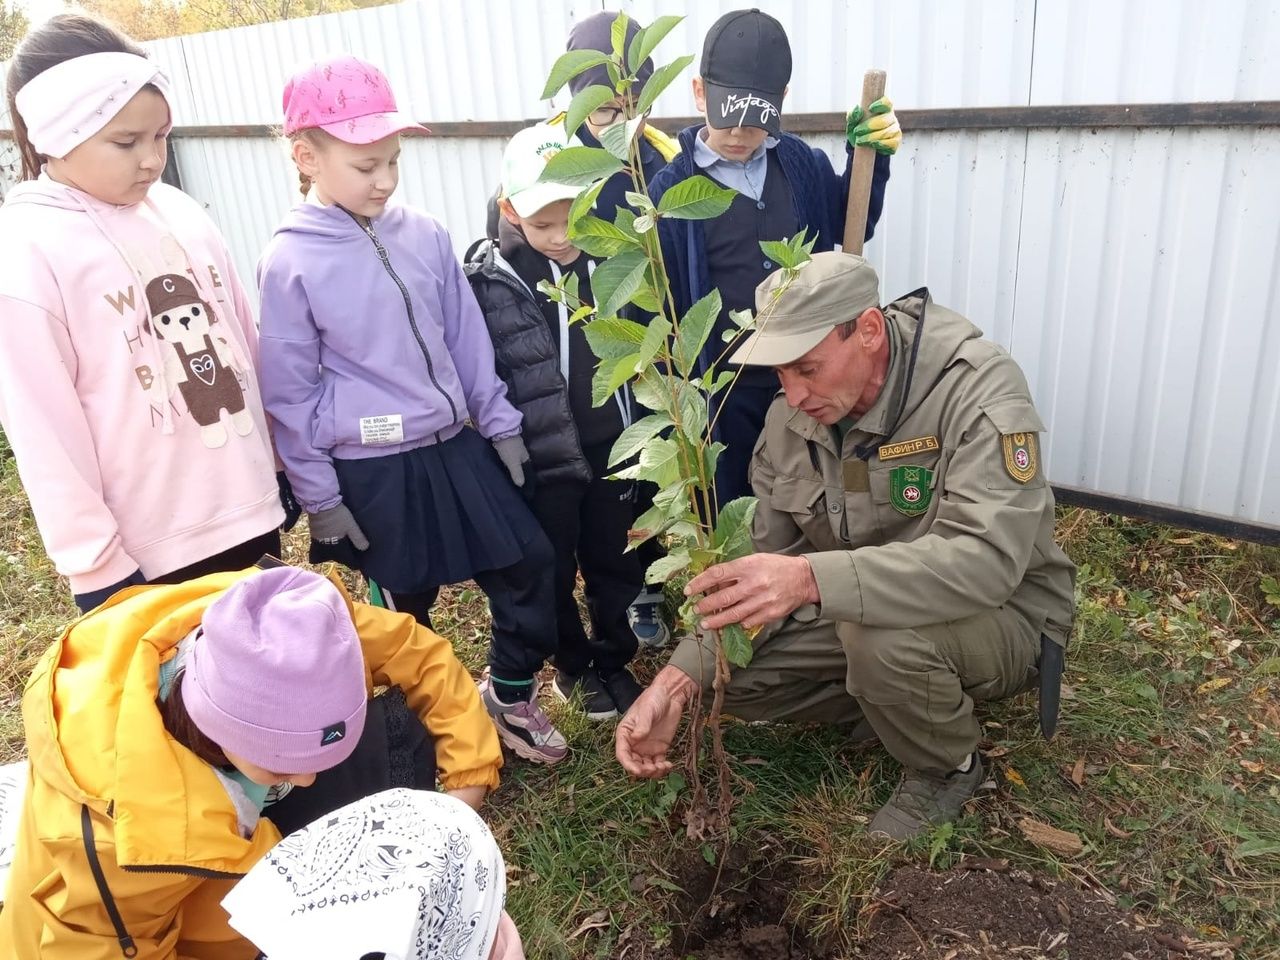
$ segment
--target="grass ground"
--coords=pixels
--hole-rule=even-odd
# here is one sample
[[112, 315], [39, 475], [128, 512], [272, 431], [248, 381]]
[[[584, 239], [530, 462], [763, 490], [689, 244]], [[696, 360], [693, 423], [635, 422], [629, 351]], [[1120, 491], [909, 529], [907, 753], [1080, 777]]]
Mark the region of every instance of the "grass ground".
[[[984, 712], [989, 784], [962, 819], [906, 847], [885, 848], [867, 841], [864, 824], [893, 787], [899, 771], [877, 746], [852, 746], [835, 730], [733, 725], [727, 736], [736, 771], [747, 785], [735, 816], [733, 851], [686, 842], [679, 812], [686, 792], [679, 779], [641, 784], [625, 779], [612, 756], [612, 725], [590, 725], [564, 710], [556, 713], [574, 753], [554, 770], [511, 763], [489, 814], [511, 865], [509, 905], [533, 958], [685, 956], [691, 913], [713, 914], [721, 903], [688, 888], [699, 862], [709, 876], [746, 850], [745, 869], [775, 871], [785, 879], [779, 911], [823, 950], [848, 957], [878, 907], [877, 883], [903, 861], [942, 869], [967, 857], [1001, 858], [1015, 866], [1104, 892], [1140, 916], [1174, 921], [1204, 940], [1233, 941], [1236, 957], [1280, 959], [1280, 551], [1079, 510], [1064, 510], [1058, 534], [1080, 568], [1078, 629], [1070, 649], [1061, 727], [1051, 744], [1038, 739], [1033, 699], [1023, 698]], [[33, 661], [74, 611], [45, 557], [8, 452], [0, 451], [0, 760], [23, 753], [18, 698]], [[442, 596], [436, 623], [472, 669], [482, 664], [488, 622], [481, 594], [461, 587]], [[1063, 857], [1025, 839], [1018, 823], [1027, 817], [1079, 836], [1082, 852]], [[642, 675], [661, 664], [651, 657], [638, 665]], [[293, 540], [288, 559], [297, 560], [301, 542]]]

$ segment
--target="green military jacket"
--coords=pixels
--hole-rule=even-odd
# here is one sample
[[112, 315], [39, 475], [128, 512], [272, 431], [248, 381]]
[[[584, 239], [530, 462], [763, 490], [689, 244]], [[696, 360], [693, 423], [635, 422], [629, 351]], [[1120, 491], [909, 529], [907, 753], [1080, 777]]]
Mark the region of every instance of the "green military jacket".
[[1044, 430], [1017, 362], [961, 315], [927, 301], [927, 294], [899, 300], [885, 308], [891, 355], [885, 385], [873, 406], [841, 432], [790, 408], [781, 394], [774, 400], [754, 454], [751, 477], [759, 503], [752, 532], [756, 551], [807, 556], [821, 595], [819, 608], [797, 611], [796, 616], [904, 628], [951, 621], [1005, 605], [1015, 608], [1055, 642], [1065, 646], [1071, 630], [1074, 606], [1074, 566], [1054, 540], [1054, 498], [1041, 466], [1039, 436]]

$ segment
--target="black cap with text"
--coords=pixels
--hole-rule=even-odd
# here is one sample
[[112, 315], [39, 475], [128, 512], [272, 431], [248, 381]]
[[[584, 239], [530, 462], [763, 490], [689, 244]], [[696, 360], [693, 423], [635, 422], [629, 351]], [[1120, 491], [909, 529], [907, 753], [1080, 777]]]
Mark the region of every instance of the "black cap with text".
[[729, 12], [718, 19], [709, 30], [704, 42], [700, 71], [705, 87], [707, 120], [715, 129], [742, 126], [760, 128], [775, 136], [781, 132], [780, 107], [791, 77], [792, 59], [789, 41], [781, 24], [774, 18], [756, 9]]

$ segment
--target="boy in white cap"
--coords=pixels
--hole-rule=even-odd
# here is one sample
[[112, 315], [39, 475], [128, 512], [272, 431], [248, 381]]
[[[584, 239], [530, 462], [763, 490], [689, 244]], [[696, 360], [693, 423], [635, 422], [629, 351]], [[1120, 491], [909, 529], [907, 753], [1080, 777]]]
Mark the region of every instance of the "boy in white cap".
[[[638, 643], [628, 623], [627, 610], [644, 583], [637, 554], [626, 551], [627, 533], [634, 518], [634, 483], [606, 479], [611, 447], [633, 418], [634, 400], [625, 386], [602, 406], [592, 404], [592, 381], [597, 363], [580, 325], [569, 325], [568, 309], [537, 291], [538, 283], [576, 275], [581, 296], [590, 299], [590, 276], [597, 262], [567, 238], [568, 212], [581, 187], [538, 180], [549, 158], [570, 145], [582, 145], [575, 137], [566, 142], [563, 126], [543, 122], [516, 133], [504, 150], [500, 225], [497, 242], [482, 241], [468, 254], [466, 272], [493, 339], [498, 372], [507, 385], [507, 397], [523, 415], [523, 434], [532, 465], [531, 506], [553, 546], [558, 643], [553, 691], [566, 701], [578, 694], [590, 718], [606, 719], [626, 711], [642, 689], [627, 669]], [[590, 632], [583, 628], [573, 593], [579, 570], [584, 580]]]

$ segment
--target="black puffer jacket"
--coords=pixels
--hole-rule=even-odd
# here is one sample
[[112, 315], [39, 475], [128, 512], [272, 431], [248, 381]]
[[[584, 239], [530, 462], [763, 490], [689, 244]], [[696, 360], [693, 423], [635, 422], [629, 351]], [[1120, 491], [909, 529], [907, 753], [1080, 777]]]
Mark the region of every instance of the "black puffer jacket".
[[591, 476], [570, 409], [566, 384], [560, 370], [559, 351], [533, 294], [500, 255], [495, 241], [481, 240], [468, 251], [464, 270], [485, 318], [494, 347], [497, 372], [507, 386], [509, 400], [523, 415], [522, 434], [539, 484], [563, 482], [590, 482]]

